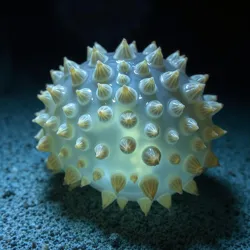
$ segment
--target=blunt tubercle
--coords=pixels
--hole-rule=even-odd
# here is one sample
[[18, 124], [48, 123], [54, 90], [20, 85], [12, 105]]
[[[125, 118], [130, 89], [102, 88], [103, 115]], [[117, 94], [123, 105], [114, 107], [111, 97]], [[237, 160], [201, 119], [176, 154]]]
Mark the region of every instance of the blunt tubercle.
[[101, 194], [102, 198], [102, 209], [104, 209], [110, 205], [115, 201], [117, 197], [115, 193], [111, 191], [104, 190], [104, 192], [103, 190]]
[[92, 91], [88, 88], [84, 88], [82, 89], [76, 90], [76, 94], [78, 103], [83, 106], [87, 105], [91, 102], [92, 98]]
[[58, 129], [56, 134], [61, 137], [68, 140], [72, 139], [72, 138], [74, 135], [74, 129], [73, 125], [72, 125], [68, 123], [64, 123], [60, 125]]
[[128, 199], [125, 197], [118, 197], [117, 199], [117, 203], [121, 211], [123, 211], [128, 202]]
[[163, 104], [157, 100], [152, 100], [154, 101], [150, 101], [146, 106], [146, 112], [149, 117], [155, 119], [160, 118], [162, 116], [164, 109]]
[[147, 197], [151, 200], [153, 200], [158, 190], [159, 182], [158, 178], [156, 176], [152, 175], [146, 175], [148, 176], [144, 176], [140, 182], [139, 185], [140, 188], [146, 197]]
[[52, 137], [48, 135], [46, 135], [42, 137], [39, 141], [36, 147], [37, 150], [44, 152], [51, 152], [52, 148]]
[[97, 111], [98, 116], [99, 120], [99, 121], [103, 122], [107, 122], [111, 120], [113, 116], [113, 112], [111, 108], [111, 107], [104, 105], [105, 106], [101, 106]]
[[71, 118], [75, 118], [78, 113], [78, 106], [74, 103], [69, 103], [64, 106], [62, 108], [65, 116], [70, 119]]
[[163, 194], [157, 198], [158, 203], [161, 204], [161, 205], [169, 210], [171, 208], [172, 204], [172, 196], [170, 194], [166, 193], [164, 194]]
[[104, 172], [103, 169], [99, 168], [98, 168], [94, 169], [94, 170], [92, 174], [92, 177], [94, 181], [98, 181], [99, 180], [104, 176]]
[[170, 115], [174, 117], [178, 117], [181, 116], [185, 107], [186, 106], [179, 101], [175, 99], [174, 99], [172, 100], [168, 103], [168, 111]]
[[137, 201], [141, 209], [145, 216], [147, 216], [151, 208], [152, 204], [152, 200], [150, 198], [146, 197], [141, 197], [143, 198], [139, 198]]
[[188, 182], [183, 188], [184, 191], [190, 194], [198, 196], [199, 194], [198, 188], [196, 182], [193, 180], [192, 180]]
[[102, 160], [108, 157], [109, 153], [109, 149], [105, 144], [99, 143], [101, 144], [96, 145], [94, 149], [95, 153], [95, 157], [98, 159]]
[[153, 146], [149, 146], [147, 147], [146, 147], [142, 153], [142, 159], [145, 164], [149, 166], [155, 166], [159, 164], [161, 159], [161, 153], [159, 149], [157, 147]]
[[111, 175], [111, 184], [116, 194], [117, 194], [122, 190], [123, 190], [126, 184], [127, 180], [126, 181], [126, 176], [122, 173], [115, 173]]
[[204, 83], [204, 84], [208, 81], [209, 77], [209, 75], [207, 74], [195, 74], [197, 75], [193, 75], [189, 78], [192, 80], [200, 83]]
[[113, 90], [111, 86], [107, 84], [105, 84], [97, 83], [97, 87], [96, 94], [97, 98], [101, 101], [105, 101], [110, 99], [112, 95]]
[[193, 83], [188, 83], [183, 85], [182, 87], [182, 91], [183, 95], [188, 103], [192, 103], [196, 102], [196, 100], [202, 96], [205, 86], [205, 84], [201, 83], [195, 83], [191, 82]]

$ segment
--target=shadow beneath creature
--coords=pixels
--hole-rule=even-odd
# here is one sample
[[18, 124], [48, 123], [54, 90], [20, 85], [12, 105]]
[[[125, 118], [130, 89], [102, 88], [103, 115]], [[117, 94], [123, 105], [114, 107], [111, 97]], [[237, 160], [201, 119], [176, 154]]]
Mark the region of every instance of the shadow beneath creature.
[[128, 202], [124, 211], [120, 211], [118, 206], [115, 201], [103, 211], [101, 207], [101, 200], [99, 192], [90, 187], [81, 188], [77, 188], [72, 191], [68, 191], [67, 187], [62, 186], [63, 179], [63, 175], [56, 175], [51, 178], [52, 191], [49, 194], [49, 199], [61, 203], [62, 215], [68, 217], [69, 220], [82, 221], [83, 228], [90, 224], [94, 225], [93, 231], [102, 231], [107, 238], [112, 234], [118, 235], [118, 239], [125, 239], [127, 243], [139, 246], [147, 246], [156, 249], [187, 249], [194, 245], [206, 245], [219, 247], [219, 240], [224, 239], [229, 239], [238, 226], [237, 219], [238, 212], [234, 207], [238, 201], [231, 190], [230, 184], [223, 180], [219, 180], [215, 177], [204, 174], [196, 179], [200, 192], [200, 196], [193, 196], [186, 193], [182, 195], [174, 194], [172, 207], [170, 212], [156, 202], [153, 203], [151, 210], [146, 218], [136, 202]]

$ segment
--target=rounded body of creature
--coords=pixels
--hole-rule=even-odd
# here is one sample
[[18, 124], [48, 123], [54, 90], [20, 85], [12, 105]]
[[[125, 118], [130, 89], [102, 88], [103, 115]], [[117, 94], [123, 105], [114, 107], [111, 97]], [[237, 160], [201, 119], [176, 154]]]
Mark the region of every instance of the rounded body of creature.
[[187, 57], [179, 55], [179, 50], [164, 59], [160, 48], [153, 42], [140, 54], [137, 50], [135, 42], [128, 44], [124, 38], [114, 53], [108, 53], [100, 44], [95, 43], [93, 48], [88, 47], [88, 56], [87, 61], [80, 65], [64, 57], [64, 66], [60, 66], [60, 71], [51, 70], [52, 84], [48, 84], [45, 91], [41, 91], [38, 97], [45, 105], [45, 109], [37, 112], [34, 121], [42, 127], [35, 137], [38, 141], [37, 150], [51, 153], [47, 161], [47, 167], [55, 173], [65, 172], [64, 184], [69, 185], [70, 189], [90, 185], [102, 193], [102, 207], [105, 208], [116, 200], [120, 208], [124, 209], [128, 201], [137, 201], [146, 216], [154, 200], [169, 209], [171, 205], [171, 196], [175, 193], [182, 194], [183, 190], [194, 195], [198, 195], [198, 190], [194, 177], [201, 174], [208, 168], [219, 166], [218, 160], [211, 149], [211, 141], [223, 135], [227, 132], [212, 123], [212, 117], [224, 106], [217, 101], [216, 95], [204, 95], [204, 88], [209, 76], [200, 74], [189, 77], [185, 72]]

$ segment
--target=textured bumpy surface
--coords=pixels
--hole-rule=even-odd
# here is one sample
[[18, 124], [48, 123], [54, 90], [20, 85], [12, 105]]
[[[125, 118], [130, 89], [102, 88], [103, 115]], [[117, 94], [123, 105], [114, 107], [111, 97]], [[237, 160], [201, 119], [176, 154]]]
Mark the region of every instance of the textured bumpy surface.
[[250, 237], [249, 233], [250, 219], [249, 205], [250, 201], [250, 149], [249, 145], [250, 137], [250, 116], [246, 115], [249, 107], [245, 103], [233, 102], [224, 96], [220, 97], [226, 108], [214, 117], [214, 121], [229, 131], [228, 135], [218, 140], [213, 141], [214, 152], [220, 157], [221, 166], [205, 173], [195, 178], [200, 192], [199, 196], [191, 195], [185, 192], [181, 195], [175, 193], [172, 197], [172, 206], [169, 212], [157, 202], [153, 204], [150, 212], [146, 218], [139, 208], [137, 202], [129, 202], [122, 212], [115, 201], [105, 210], [100, 209], [101, 205], [100, 193], [89, 186], [68, 191], [68, 187], [62, 185], [64, 173], [53, 175], [46, 168], [45, 161], [49, 154], [37, 151], [35, 147], [37, 141], [31, 137], [37, 132], [37, 125], [31, 122], [34, 113], [44, 105], [36, 100], [37, 86], [33, 83], [39, 81], [39, 77], [30, 79], [30, 71], [25, 76], [15, 73], [16, 85], [20, 89], [13, 88], [13, 92], [0, 97], [0, 127], [1, 131], [0, 158], [0, 250], [110, 250], [245, 250], [250, 248]]
[[47, 167], [55, 173], [65, 172], [64, 182], [70, 189], [90, 185], [102, 193], [102, 207], [105, 208], [116, 200], [120, 208], [124, 209], [128, 201], [137, 201], [142, 211], [147, 215], [154, 200], [158, 201], [164, 207], [169, 209], [171, 205], [171, 198], [174, 193], [182, 194], [183, 190], [191, 194], [198, 195], [198, 191], [196, 183], [193, 179], [209, 168], [219, 165], [218, 159], [211, 149], [211, 141], [224, 135], [226, 131], [213, 123], [212, 116], [221, 110], [223, 105], [218, 102], [216, 95], [204, 95], [204, 88], [209, 76], [205, 74], [193, 75], [189, 77], [185, 72], [187, 57], [180, 55], [178, 50], [164, 59], [160, 48], [153, 42], [139, 54], [134, 41], [129, 45], [124, 38], [114, 53], [108, 53], [100, 44], [95, 43], [93, 48], [88, 47], [88, 56], [87, 61], [80, 65], [64, 57], [64, 66], [60, 66], [60, 71], [51, 70], [52, 84], [47, 84], [45, 91], [41, 91], [38, 97], [45, 105], [45, 109], [37, 113], [33, 121], [42, 127], [35, 137], [39, 140], [37, 150], [51, 153], [47, 161]]

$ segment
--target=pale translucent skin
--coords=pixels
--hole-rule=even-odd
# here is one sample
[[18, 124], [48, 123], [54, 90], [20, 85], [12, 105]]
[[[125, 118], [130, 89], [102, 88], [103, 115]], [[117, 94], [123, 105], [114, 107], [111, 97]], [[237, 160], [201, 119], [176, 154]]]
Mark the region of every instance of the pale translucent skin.
[[[136, 90], [138, 94], [138, 98], [136, 106], [131, 108], [120, 104], [115, 100], [115, 96], [116, 90], [121, 87], [116, 82], [116, 78], [118, 74], [117, 66], [117, 62], [113, 57], [114, 53], [107, 53], [109, 60], [104, 63], [108, 65], [113, 69], [111, 79], [107, 82], [113, 89], [112, 98], [108, 101], [99, 101], [96, 96], [97, 83], [93, 79], [93, 72], [95, 68], [89, 66], [87, 61], [80, 65], [80, 68], [85, 70], [89, 76], [83, 84], [75, 88], [72, 87], [72, 81], [70, 75], [62, 77], [56, 84], [60, 84], [66, 88], [67, 96], [66, 101], [61, 105], [56, 108], [55, 113], [51, 112], [50, 115], [54, 115], [60, 118], [60, 125], [68, 121], [75, 129], [75, 134], [73, 138], [69, 140], [59, 137], [52, 129], [45, 128], [45, 134], [51, 135], [53, 139], [53, 144], [52, 153], [58, 154], [62, 146], [69, 146], [72, 150], [72, 154], [69, 159], [63, 160], [64, 171], [68, 165], [77, 166], [78, 157], [85, 159], [88, 167], [79, 169], [82, 175], [87, 176], [91, 182], [91, 186], [99, 191], [108, 190], [113, 191], [110, 179], [110, 176], [117, 171], [121, 171], [126, 176], [127, 180], [125, 188], [118, 193], [116, 197], [125, 197], [131, 201], [135, 201], [145, 196], [138, 185], [143, 176], [153, 174], [158, 177], [159, 183], [158, 189], [154, 199], [155, 200], [161, 195], [166, 193], [173, 194], [173, 190], [169, 189], [168, 182], [168, 176], [175, 175], [181, 178], [183, 188], [196, 175], [186, 172], [183, 168], [184, 159], [191, 154], [195, 156], [203, 166], [205, 155], [210, 148], [210, 142], [206, 143], [207, 148], [197, 153], [192, 150], [191, 142], [192, 138], [198, 136], [202, 138], [202, 132], [205, 127], [213, 124], [211, 117], [204, 120], [200, 120], [195, 113], [193, 108], [194, 104], [188, 104], [181, 92], [181, 86], [186, 83], [192, 81], [185, 72], [180, 71], [179, 83], [180, 87], [176, 92], [170, 92], [163, 87], [160, 81], [160, 75], [167, 71], [173, 71], [177, 69], [164, 60], [164, 68], [155, 68], [150, 66], [150, 71], [154, 79], [157, 86], [157, 90], [155, 94], [148, 96], [141, 93], [139, 89], [139, 81], [144, 78], [134, 73], [134, 66], [145, 59], [145, 55], [141, 53], [136, 53], [136, 58], [132, 60], [126, 60], [131, 66], [130, 72], [126, 74], [130, 77], [129, 86]], [[161, 159], [159, 164], [155, 166], [148, 166], [142, 160], [142, 151], [149, 146], [155, 146], [161, 151]], [[184, 135], [180, 129], [180, 119], [185, 116], [191, 117], [196, 120], [200, 129], [191, 135]], [[163, 114], [160, 118], [154, 119], [150, 118], [146, 113], [146, 104], [152, 100], [158, 100], [163, 104], [164, 108]], [[128, 129], [123, 127], [119, 122], [119, 118], [122, 112], [127, 110], [132, 110], [136, 114], [138, 121], [136, 126]], [[186, 106], [181, 117], [172, 117], [167, 110], [167, 103], [174, 98], [178, 100]], [[136, 141], [136, 148], [134, 152], [130, 154], [125, 154], [120, 150], [119, 145], [120, 139], [125, 136], [133, 137]], [[90, 104], [83, 106], [79, 105], [76, 96], [75, 89], [87, 88], [91, 89], [93, 97]], [[107, 105], [111, 107], [113, 111], [113, 116], [112, 120], [104, 123], [99, 121], [97, 114], [97, 109], [103, 105]], [[84, 132], [77, 124], [79, 117], [84, 114], [90, 114], [93, 121], [93, 127], [88, 131]], [[108, 157], [102, 160], [95, 158], [94, 147], [100, 143], [104, 143], [109, 147], [110, 153]], [[160, 135], [156, 138], [149, 138], [144, 133], [144, 127], [148, 122], [152, 122], [160, 127]], [[76, 117], [72, 119], [66, 118], [61, 108], [68, 103], [75, 103], [78, 107], [78, 112]], [[174, 145], [167, 143], [164, 135], [169, 128], [177, 130], [179, 134], [179, 141]], [[89, 148], [84, 152], [75, 148], [75, 142], [80, 135], [86, 137], [89, 142]], [[170, 153], [178, 153], [181, 158], [180, 164], [174, 166], [169, 162], [168, 157]], [[102, 168], [105, 174], [100, 180], [94, 181], [92, 176], [94, 168]], [[134, 173], [138, 173], [139, 178], [135, 184], [130, 179], [130, 175]], [[202, 100], [201, 96], [198, 100]]]

